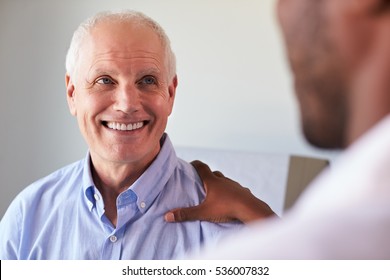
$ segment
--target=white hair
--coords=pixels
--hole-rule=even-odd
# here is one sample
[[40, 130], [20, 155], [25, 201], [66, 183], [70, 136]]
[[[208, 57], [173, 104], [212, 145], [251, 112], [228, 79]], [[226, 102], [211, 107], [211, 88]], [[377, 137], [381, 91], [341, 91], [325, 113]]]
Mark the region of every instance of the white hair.
[[79, 57], [79, 53], [83, 39], [85, 38], [98, 23], [105, 21], [113, 21], [120, 22], [143, 25], [149, 27], [158, 35], [165, 50], [167, 62], [169, 78], [173, 78], [176, 73], [176, 61], [175, 56], [171, 48], [170, 41], [163, 28], [159, 24], [149, 17], [140, 12], [131, 10], [126, 10], [119, 12], [112, 12], [108, 11], [99, 13], [83, 21], [75, 31], [72, 38], [66, 57], [66, 70], [68, 74], [73, 75], [76, 63]]

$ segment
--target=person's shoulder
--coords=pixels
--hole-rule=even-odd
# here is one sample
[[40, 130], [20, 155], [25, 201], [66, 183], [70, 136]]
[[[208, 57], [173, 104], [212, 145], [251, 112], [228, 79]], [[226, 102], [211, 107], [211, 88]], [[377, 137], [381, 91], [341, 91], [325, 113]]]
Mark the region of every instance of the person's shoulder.
[[82, 174], [83, 170], [84, 171], [85, 162], [86, 158], [82, 159], [64, 166], [58, 169], [46, 176], [41, 179], [48, 179], [52, 177], [56, 178], [66, 176], [75, 176]]
[[174, 185], [174, 188], [165, 188], [166, 195], [167, 193], [169, 197], [181, 197], [182, 201], [184, 200], [184, 196], [188, 201], [189, 205], [196, 204], [203, 200], [205, 196], [205, 193], [202, 181], [198, 175], [194, 167], [188, 162], [178, 158], [173, 171], [169, 179], [168, 184]]
[[49, 174], [41, 178], [34, 182], [29, 186], [28, 187], [34, 188], [47, 185], [51, 183], [56, 183], [65, 180], [71, 180], [76, 178], [80, 176], [82, 176], [84, 165], [84, 159], [77, 161], [60, 168]]
[[[50, 192], [54, 192], [59, 193], [66, 190], [66, 186], [70, 186], [74, 181], [78, 180], [82, 177], [84, 160], [79, 160], [79, 161], [69, 164], [35, 181], [26, 187], [16, 196], [15, 201], [30, 201], [32, 202], [41, 197], [46, 193]], [[57, 188], [60, 184], [62, 188]]]
[[[82, 179], [84, 160], [67, 165], [36, 181], [24, 188], [13, 200], [8, 207], [0, 223], [0, 231], [1, 235], [0, 242], [1, 251], [5, 242], [10, 243], [19, 244], [22, 232], [25, 230], [28, 234], [31, 224], [38, 226], [42, 221], [46, 221], [48, 213], [53, 209], [58, 208], [57, 206], [64, 203], [75, 203], [73, 198], [79, 194], [74, 188], [75, 184]], [[5, 258], [17, 258], [16, 255], [1, 255]]]
[[194, 167], [188, 162], [182, 159], [178, 158], [177, 168], [176, 169], [179, 174], [183, 177], [197, 184], [203, 185], [202, 184], [202, 182]]

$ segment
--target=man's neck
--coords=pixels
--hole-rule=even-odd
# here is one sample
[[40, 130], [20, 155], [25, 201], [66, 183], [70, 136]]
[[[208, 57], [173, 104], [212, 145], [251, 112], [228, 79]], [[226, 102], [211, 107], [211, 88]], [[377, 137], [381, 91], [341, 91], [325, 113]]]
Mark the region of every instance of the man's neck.
[[130, 187], [147, 169], [152, 163], [157, 156], [160, 150], [160, 146], [159, 149], [154, 152], [148, 157], [147, 157], [142, 161], [124, 163], [112, 162], [104, 160], [92, 152], [90, 152], [91, 157], [90, 162], [92, 177], [95, 185], [101, 194], [104, 202], [105, 210], [105, 214], [115, 227], [116, 226], [117, 218], [117, 211], [116, 200], [119, 195]]

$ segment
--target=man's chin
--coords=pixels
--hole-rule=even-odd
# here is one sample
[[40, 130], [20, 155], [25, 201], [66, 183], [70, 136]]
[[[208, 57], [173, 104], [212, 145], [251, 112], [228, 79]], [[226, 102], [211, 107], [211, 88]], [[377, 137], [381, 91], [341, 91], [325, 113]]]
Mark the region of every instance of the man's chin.
[[325, 133], [323, 132], [319, 133], [315, 133], [312, 131], [304, 131], [304, 135], [307, 142], [312, 146], [316, 148], [330, 150], [336, 150], [343, 149], [344, 147], [341, 137], [338, 137], [337, 133]]

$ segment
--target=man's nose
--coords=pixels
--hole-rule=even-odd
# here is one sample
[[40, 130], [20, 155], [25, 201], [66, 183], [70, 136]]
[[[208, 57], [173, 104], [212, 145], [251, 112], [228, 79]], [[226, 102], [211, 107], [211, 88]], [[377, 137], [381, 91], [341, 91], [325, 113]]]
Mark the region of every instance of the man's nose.
[[131, 113], [139, 110], [141, 106], [140, 93], [138, 89], [136, 87], [127, 85], [122, 87], [116, 92], [115, 96], [114, 109], [117, 111], [121, 111], [125, 113]]

